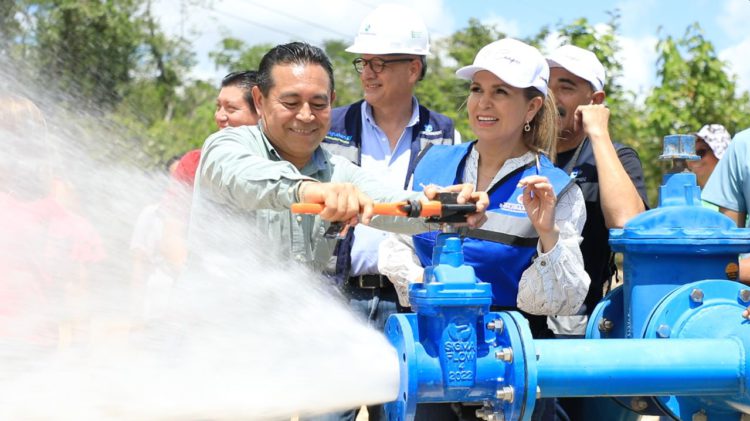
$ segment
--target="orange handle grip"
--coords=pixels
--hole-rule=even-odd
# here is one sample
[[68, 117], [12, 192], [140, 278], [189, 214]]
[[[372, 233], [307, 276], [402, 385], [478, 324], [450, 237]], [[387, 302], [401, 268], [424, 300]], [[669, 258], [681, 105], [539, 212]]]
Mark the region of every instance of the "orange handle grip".
[[422, 217], [438, 217], [442, 215], [442, 203], [438, 201], [430, 201], [426, 203], [422, 203], [422, 207], [420, 215]]
[[[374, 214], [381, 215], [406, 216], [406, 212], [400, 208], [407, 203], [404, 202], [400, 202], [396, 203], [377, 203], [373, 205]], [[296, 203], [291, 205], [291, 212], [299, 214], [319, 214], [324, 208], [323, 204], [311, 203]]]
[[324, 207], [322, 204], [312, 203], [295, 203], [291, 205], [291, 212], [299, 214], [318, 214], [322, 211]]
[[406, 203], [404, 202], [400, 202], [396, 203], [377, 203], [373, 205], [373, 213], [377, 215], [404, 216], [408, 215], [402, 208]]
[[[400, 216], [407, 216], [407, 212], [404, 208], [409, 202], [397, 202], [393, 203], [375, 203], [373, 206], [373, 213], [377, 215]], [[311, 203], [296, 203], [291, 206], [292, 213], [303, 214], [319, 214], [324, 208], [323, 204]], [[421, 203], [421, 208], [420, 217], [438, 217], [442, 215], [442, 203], [438, 201], [430, 201], [425, 203]]]

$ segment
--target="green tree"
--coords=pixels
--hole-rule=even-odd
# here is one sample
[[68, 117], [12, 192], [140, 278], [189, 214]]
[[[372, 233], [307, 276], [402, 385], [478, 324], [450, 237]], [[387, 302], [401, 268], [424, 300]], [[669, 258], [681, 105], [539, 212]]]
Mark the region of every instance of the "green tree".
[[133, 0], [86, 1], [82, 2], [66, 0], [37, 1], [33, 8], [34, 24], [31, 33], [35, 47], [34, 62], [44, 73], [47, 80], [56, 82], [63, 91], [75, 93], [89, 101], [94, 109], [118, 102], [120, 98], [119, 88], [130, 81], [130, 71], [135, 65], [143, 22], [138, 16], [140, 3]]
[[[173, 144], [187, 144], [185, 128], [196, 126], [186, 119], [199, 111], [200, 106], [208, 106], [209, 114], [212, 104], [194, 104], [192, 100], [208, 98], [205, 84], [187, 81], [187, 75], [194, 63], [194, 55], [188, 42], [181, 37], [166, 36], [151, 13], [151, 0], [109, 0], [99, 1], [51, 0], [21, 0], [9, 7], [5, 1], [0, 8], [1, 35], [0, 54], [8, 60], [16, 60], [31, 73], [39, 76], [28, 80], [29, 85], [43, 86], [48, 95], [57, 95], [57, 104], [70, 109], [94, 114], [101, 125], [110, 118], [120, 129], [119, 144], [125, 139], [139, 139], [128, 147], [146, 150], [152, 163], [162, 160]], [[85, 128], [90, 122], [72, 112], [70, 118], [83, 120], [78, 123]], [[95, 143], [101, 143], [101, 139], [89, 139]], [[83, 142], [88, 136], [80, 136]]]
[[706, 39], [697, 21], [688, 27], [682, 39], [675, 39], [669, 36], [659, 42], [656, 49], [659, 53], [657, 75], [660, 81], [646, 101], [649, 127], [651, 127], [654, 135], [664, 135], [672, 133], [684, 133], [697, 131], [704, 123], [722, 123], [732, 132], [750, 125], [750, 103], [747, 92], [739, 95], [736, 85], [736, 77], [728, 72], [727, 63], [719, 59], [712, 43]]
[[217, 47], [217, 51], [213, 51], [209, 53], [209, 57], [214, 61], [217, 69], [224, 69], [226, 73], [244, 70], [257, 69], [264, 54], [272, 48], [273, 44], [259, 44], [248, 46], [244, 41], [230, 37], [226, 37], [222, 39]]
[[5, 56], [6, 58], [11, 55], [18, 45], [23, 45], [23, 43], [14, 42], [15, 38], [23, 34], [21, 28], [21, 24], [15, 15], [22, 14], [26, 18], [24, 4], [20, 1], [5, 1], [0, 3], [0, 56]]
[[[738, 93], [736, 85], [736, 77], [728, 72], [727, 64], [718, 58], [712, 43], [706, 39], [697, 21], [687, 28], [683, 37], [678, 39], [668, 36], [660, 40], [657, 46], [658, 57], [657, 66], [658, 83], [645, 102], [644, 124], [641, 128], [642, 142], [640, 146], [643, 155], [656, 158], [661, 152], [661, 139], [667, 134], [688, 133], [697, 131], [704, 123], [719, 123], [724, 125], [733, 133], [740, 129], [750, 127], [750, 97], [748, 92]], [[651, 165], [646, 167], [650, 187], [654, 190], [660, 182], [662, 167], [658, 165]]]

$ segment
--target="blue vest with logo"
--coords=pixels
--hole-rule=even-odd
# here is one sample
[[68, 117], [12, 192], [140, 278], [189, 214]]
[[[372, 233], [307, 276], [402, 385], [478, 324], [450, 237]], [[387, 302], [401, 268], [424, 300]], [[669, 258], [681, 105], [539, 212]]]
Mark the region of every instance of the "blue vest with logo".
[[[540, 169], [532, 162], [508, 174], [488, 191], [490, 203], [486, 213], [488, 220], [480, 229], [470, 229], [462, 232], [465, 263], [473, 267], [479, 280], [492, 284], [494, 306], [515, 307], [519, 284], [523, 271], [530, 266], [535, 255], [538, 237], [521, 201], [523, 189], [517, 187], [519, 180], [530, 175], [542, 175], [549, 179], [558, 198], [572, 183], [570, 177], [563, 171], [555, 167], [546, 156], [540, 155]], [[414, 189], [421, 189], [423, 185], [433, 184], [447, 186], [460, 183], [463, 178], [463, 169], [469, 153], [475, 142], [470, 142], [455, 146], [432, 146], [423, 153], [414, 172]], [[432, 250], [439, 230], [413, 236], [415, 249], [422, 265], [426, 267], [432, 263]]]
[[[358, 166], [361, 162], [362, 107], [363, 99], [350, 105], [333, 109], [331, 115], [331, 126], [321, 145], [325, 149], [331, 153], [345, 157]], [[429, 144], [453, 144], [455, 134], [453, 121], [447, 116], [430, 110], [423, 106], [419, 105], [419, 122], [413, 127], [411, 143], [411, 156], [404, 182], [404, 190], [408, 186], [408, 182], [414, 170], [419, 153]]]

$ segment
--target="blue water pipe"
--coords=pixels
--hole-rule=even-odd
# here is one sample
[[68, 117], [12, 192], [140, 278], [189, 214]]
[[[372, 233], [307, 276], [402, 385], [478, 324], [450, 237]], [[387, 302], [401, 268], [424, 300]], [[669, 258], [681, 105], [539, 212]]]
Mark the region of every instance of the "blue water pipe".
[[737, 281], [737, 254], [750, 250], [750, 230], [736, 229], [730, 220], [719, 213], [702, 207], [694, 175], [685, 171], [685, 161], [695, 158], [693, 136], [666, 136], [663, 158], [673, 160], [673, 171], [666, 175], [660, 193], [659, 207], [635, 217], [620, 230], [611, 230], [612, 249], [623, 252], [624, 284], [607, 295], [596, 308], [589, 321], [586, 339], [558, 340], [533, 340], [526, 319], [518, 312], [490, 312], [491, 286], [476, 279], [473, 269], [464, 264], [460, 238], [453, 232], [440, 233], [433, 254], [433, 265], [425, 270], [425, 282], [410, 287], [410, 298], [414, 313], [390, 316], [385, 333], [398, 352], [400, 363], [400, 388], [398, 399], [385, 405], [390, 420], [413, 420], [417, 403], [458, 402], [476, 406], [477, 416], [489, 420], [529, 420], [537, 399], [557, 397], [614, 397], [623, 405], [641, 414], [659, 414], [683, 420], [739, 420], [743, 414], [750, 414], [750, 390], [747, 383], [750, 370], [750, 322], [742, 314], [750, 306], [750, 288]]

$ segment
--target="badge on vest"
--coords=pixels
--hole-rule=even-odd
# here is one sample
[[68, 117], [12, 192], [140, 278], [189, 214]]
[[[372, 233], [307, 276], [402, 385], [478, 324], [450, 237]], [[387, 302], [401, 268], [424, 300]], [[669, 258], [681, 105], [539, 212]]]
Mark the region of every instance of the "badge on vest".
[[325, 137], [326, 140], [346, 145], [351, 145], [352, 136], [332, 131], [329, 131]]
[[526, 214], [525, 207], [522, 202], [522, 194], [514, 194], [514, 196], [508, 201], [499, 204], [499, 209], [507, 212], [514, 213]]
[[583, 172], [579, 167], [575, 167], [571, 172], [570, 175], [570, 179], [573, 180], [578, 183], [587, 182], [588, 178], [584, 175], [582, 174]]

